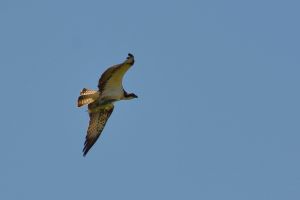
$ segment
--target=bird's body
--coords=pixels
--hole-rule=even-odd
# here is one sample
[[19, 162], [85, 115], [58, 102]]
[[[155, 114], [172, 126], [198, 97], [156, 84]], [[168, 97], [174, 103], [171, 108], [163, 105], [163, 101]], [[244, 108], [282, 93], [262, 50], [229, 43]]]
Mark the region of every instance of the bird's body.
[[98, 90], [92, 90], [84, 88], [80, 93], [78, 100], [78, 108], [84, 105], [88, 105], [88, 109], [90, 120], [83, 151], [83, 155], [85, 156], [93, 145], [94, 145], [104, 128], [106, 123], [112, 112], [114, 108], [114, 102], [121, 100], [129, 100], [138, 97], [132, 93], [128, 94], [124, 89], [122, 85], [122, 80], [124, 76], [127, 71], [134, 63], [134, 56], [129, 53], [127, 59], [122, 63], [111, 67], [106, 70], [101, 76], [99, 80], [98, 86]]

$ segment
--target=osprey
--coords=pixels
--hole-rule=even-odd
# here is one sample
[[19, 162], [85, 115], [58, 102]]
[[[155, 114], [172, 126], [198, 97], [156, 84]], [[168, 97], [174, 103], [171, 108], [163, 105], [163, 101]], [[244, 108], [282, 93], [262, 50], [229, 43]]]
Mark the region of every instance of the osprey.
[[80, 107], [88, 104], [88, 111], [90, 119], [85, 142], [83, 150], [83, 155], [84, 157], [95, 143], [99, 137], [104, 128], [107, 121], [113, 111], [114, 107], [114, 102], [121, 100], [128, 100], [133, 99], [138, 97], [133, 93], [127, 93], [124, 89], [122, 84], [122, 80], [124, 75], [127, 71], [134, 63], [134, 56], [129, 53], [127, 59], [123, 63], [115, 65], [107, 69], [101, 76], [98, 83], [98, 90], [94, 90], [83, 88], [80, 93], [77, 106]]

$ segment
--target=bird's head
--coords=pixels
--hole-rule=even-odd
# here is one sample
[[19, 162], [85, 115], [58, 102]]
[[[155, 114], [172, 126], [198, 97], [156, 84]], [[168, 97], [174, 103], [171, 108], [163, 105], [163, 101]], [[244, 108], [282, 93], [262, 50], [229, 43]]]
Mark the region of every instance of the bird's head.
[[132, 93], [130, 93], [124, 92], [124, 100], [130, 100], [135, 98], [139, 98], [138, 97], [136, 94]]

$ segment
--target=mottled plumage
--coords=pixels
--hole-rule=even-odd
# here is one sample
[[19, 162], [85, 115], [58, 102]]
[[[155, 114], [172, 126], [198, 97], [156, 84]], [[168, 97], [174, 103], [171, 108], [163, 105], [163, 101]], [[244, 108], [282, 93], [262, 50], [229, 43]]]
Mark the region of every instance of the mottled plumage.
[[85, 142], [83, 150], [84, 157], [95, 143], [101, 134], [105, 126], [108, 119], [113, 111], [114, 107], [114, 102], [121, 100], [129, 100], [138, 97], [132, 93], [128, 94], [123, 88], [122, 84], [122, 80], [124, 76], [127, 71], [134, 63], [134, 58], [132, 54], [128, 54], [127, 59], [122, 63], [111, 67], [106, 70], [101, 76], [98, 83], [98, 91], [84, 88], [80, 93], [77, 104], [78, 107], [88, 104], [88, 110], [90, 119]]
[[90, 111], [89, 115], [90, 119], [85, 142], [84, 144], [83, 153], [84, 157], [97, 140], [105, 126], [106, 123], [112, 112], [113, 112], [114, 106], [113, 104], [107, 104], [106, 106], [98, 107], [95, 110], [91, 111]]

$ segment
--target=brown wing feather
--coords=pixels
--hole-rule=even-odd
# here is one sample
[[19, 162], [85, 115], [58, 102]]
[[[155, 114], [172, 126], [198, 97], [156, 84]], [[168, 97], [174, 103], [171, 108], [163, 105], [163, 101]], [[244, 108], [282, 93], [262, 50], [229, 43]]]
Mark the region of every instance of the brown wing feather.
[[89, 126], [87, 132], [86, 139], [84, 145], [83, 152], [83, 156], [87, 156], [86, 155], [91, 148], [95, 143], [101, 134], [105, 126], [108, 119], [113, 111], [114, 107], [113, 104], [108, 104], [104, 107], [98, 107], [94, 109], [90, 112], [89, 116], [90, 116]]
[[[127, 71], [134, 63], [134, 57], [132, 54], [128, 54], [128, 56], [126, 60], [123, 63], [115, 65], [107, 69], [101, 76], [98, 83], [98, 87], [101, 92], [104, 90], [109, 81], [112, 81], [116, 83], [114, 84], [113, 85], [117, 86], [122, 85], [122, 79], [124, 75]], [[109, 84], [110, 85], [112, 85], [113, 84]]]

